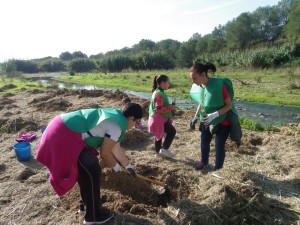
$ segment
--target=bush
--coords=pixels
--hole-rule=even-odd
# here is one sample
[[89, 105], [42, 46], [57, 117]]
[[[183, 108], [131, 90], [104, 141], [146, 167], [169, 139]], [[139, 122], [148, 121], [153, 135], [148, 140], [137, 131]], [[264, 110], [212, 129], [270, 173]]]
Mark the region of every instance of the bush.
[[70, 71], [75, 72], [88, 72], [92, 71], [96, 69], [96, 65], [93, 60], [87, 59], [75, 59], [71, 61], [70, 61], [68, 65], [69, 72]]
[[48, 60], [50, 61], [46, 61], [40, 64], [40, 70], [46, 72], [54, 72], [65, 71], [65, 65], [62, 61], [58, 60]]

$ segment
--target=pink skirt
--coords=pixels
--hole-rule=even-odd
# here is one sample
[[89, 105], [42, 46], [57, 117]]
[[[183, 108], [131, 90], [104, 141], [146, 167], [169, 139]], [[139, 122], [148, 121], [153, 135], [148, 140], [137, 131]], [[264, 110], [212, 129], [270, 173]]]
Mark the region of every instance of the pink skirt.
[[157, 141], [158, 141], [163, 138], [165, 134], [164, 130], [164, 126], [165, 122], [170, 121], [172, 124], [172, 119], [170, 118], [165, 118], [163, 117], [158, 113], [153, 114], [155, 115], [149, 116], [148, 121], [148, 129], [149, 133], [153, 134], [155, 137]]
[[87, 144], [83, 141], [81, 133], [74, 132], [66, 127], [62, 120], [60, 116], [56, 116], [49, 124], [43, 134], [40, 143], [39, 143], [37, 152], [36, 159], [47, 167], [50, 171], [50, 175], [49, 180], [55, 191], [59, 196], [64, 195], [68, 191], [76, 184], [78, 176], [77, 161], [80, 153], [84, 147], [87, 147]]

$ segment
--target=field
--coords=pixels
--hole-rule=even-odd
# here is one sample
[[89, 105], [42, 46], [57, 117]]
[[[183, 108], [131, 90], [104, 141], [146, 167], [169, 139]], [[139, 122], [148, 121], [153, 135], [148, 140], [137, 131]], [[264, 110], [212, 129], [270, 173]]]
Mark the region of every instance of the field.
[[[235, 93], [235, 99], [251, 102], [272, 104], [277, 105], [283, 105], [300, 106], [300, 70], [299, 66], [294, 68], [289, 68], [262, 70], [255, 69], [242, 70], [227, 68], [222, 68], [216, 72], [215, 76], [230, 78], [233, 82]], [[189, 91], [191, 86], [191, 82], [188, 70], [171, 70], [169, 71], [147, 71], [133, 72], [111, 73], [82, 73], [75, 76], [60, 76], [58, 79], [70, 82], [75, 82], [105, 87], [113, 87], [121, 89], [125, 89], [144, 92], [151, 92], [152, 85], [154, 76], [162, 74], [169, 76], [171, 83], [169, 94], [179, 96], [183, 98], [189, 98]]]
[[[115, 173], [104, 167], [101, 179], [101, 199], [103, 207], [114, 212], [116, 219], [106, 224], [111, 225], [161, 225], [165, 224], [172, 225], [228, 224], [232, 225], [247, 224], [300, 224], [300, 134], [294, 131], [300, 128], [300, 124], [293, 124], [280, 128], [280, 132], [258, 132], [243, 130], [242, 145], [238, 148], [228, 139], [226, 146], [227, 150], [224, 168], [214, 173], [211, 168], [214, 164], [214, 142], [212, 142], [210, 160], [211, 167], [201, 172], [193, 170], [199, 159], [199, 132], [195, 130], [189, 130], [188, 124], [194, 112], [177, 110], [174, 119], [174, 125], [177, 130], [177, 135], [170, 149], [177, 155], [172, 160], [154, 156], [153, 137], [145, 130], [130, 130], [122, 144], [130, 160], [136, 168], [138, 173], [147, 177], [158, 180], [167, 184], [167, 191], [161, 196], [156, 191], [157, 187], [138, 178], [132, 178], [123, 172]], [[40, 128], [45, 127], [54, 116], [61, 113], [88, 107], [119, 107], [123, 92], [112, 93], [101, 91], [74, 91], [51, 89], [43, 90], [24, 90], [20, 92], [0, 95], [0, 126], [1, 130], [0, 147], [0, 224], [82, 224], [83, 218], [78, 212], [79, 189], [77, 183], [68, 194], [60, 198], [55, 194], [48, 180], [48, 170], [34, 159], [41, 134]], [[16, 142], [14, 137], [22, 130], [35, 132], [38, 136], [32, 143], [32, 158], [26, 162], [19, 162], [16, 158], [13, 146]], [[131, 96], [132, 101], [140, 103], [147, 112], [148, 101]], [[147, 113], [145, 113], [142, 123], [147, 125]]]

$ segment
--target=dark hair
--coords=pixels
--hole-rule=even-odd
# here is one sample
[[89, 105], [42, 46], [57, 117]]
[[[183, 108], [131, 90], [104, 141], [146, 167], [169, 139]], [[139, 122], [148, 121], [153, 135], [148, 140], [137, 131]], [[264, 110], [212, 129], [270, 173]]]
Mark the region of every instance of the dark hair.
[[157, 89], [158, 86], [163, 82], [165, 82], [169, 80], [169, 77], [165, 75], [161, 74], [163, 75], [155, 76], [153, 80], [152, 92]]
[[209, 62], [207, 62], [204, 64], [200, 63], [196, 63], [190, 68], [190, 72], [193, 72], [194, 71], [200, 74], [204, 72], [207, 76], [208, 71], [212, 71], [213, 73], [216, 72], [216, 68], [214, 64]]
[[143, 116], [143, 112], [142, 108], [139, 104], [135, 103], [134, 103], [128, 102], [130, 103], [127, 103], [123, 106], [122, 111], [122, 112], [127, 119], [128, 117], [132, 116], [136, 119], [141, 119]]

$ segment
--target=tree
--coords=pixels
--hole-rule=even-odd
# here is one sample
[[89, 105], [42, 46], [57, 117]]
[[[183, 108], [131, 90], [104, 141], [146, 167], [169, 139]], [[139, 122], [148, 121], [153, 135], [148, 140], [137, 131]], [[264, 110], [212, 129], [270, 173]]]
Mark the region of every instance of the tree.
[[90, 55], [90, 57], [88, 58], [93, 59], [100, 59], [104, 57], [104, 54], [102, 53], [101, 53], [94, 55]]
[[73, 58], [73, 57], [71, 53], [67, 51], [68, 52], [64, 52], [59, 55], [59, 59], [66, 61], [74, 59]]
[[195, 47], [195, 51], [196, 55], [202, 54], [208, 51], [208, 43], [211, 36], [211, 34], [208, 34], [204, 36], [198, 40]]
[[182, 43], [176, 54], [177, 58], [176, 57], [176, 62], [177, 66], [182, 67], [187, 67], [191, 66], [196, 55], [195, 52], [195, 48], [197, 41], [193, 40], [190, 40], [190, 41]]
[[154, 42], [150, 40], [142, 39], [138, 44], [133, 46], [133, 48], [139, 51], [139, 52], [144, 51], [152, 51], [154, 50], [156, 46], [155, 42]]
[[180, 46], [180, 42], [179, 42], [175, 40], [169, 39], [165, 39], [167, 40], [163, 40], [156, 43], [156, 47], [157, 51], [162, 52], [164, 52], [172, 58], [175, 59], [177, 50], [178, 50]]
[[299, 1], [294, 9], [294, 10], [291, 11], [288, 18], [289, 18], [288, 22], [286, 26], [286, 32], [288, 39], [295, 41], [300, 41], [300, 1]]
[[258, 42], [272, 42], [281, 35], [283, 30], [283, 26], [282, 22], [284, 19], [282, 20], [279, 13], [281, 9], [278, 7], [272, 7], [268, 6], [266, 7], [260, 7], [254, 11], [252, 15], [253, 20], [253, 27], [255, 31], [257, 36], [256, 38]]
[[0, 71], [6, 73], [12, 73], [16, 71], [17, 69], [16, 62], [14, 61], [17, 61], [13, 59], [11, 60], [5, 61], [5, 62], [1, 64], [0, 63], [1, 67], [0, 66], [1, 70]]
[[296, 7], [299, 0], [282, 0], [277, 4], [276, 8], [278, 8], [278, 12], [280, 19], [280, 24], [281, 26], [285, 26], [288, 22], [288, 15], [290, 14], [291, 10], [291, 9]]
[[88, 72], [93, 70], [96, 69], [96, 65], [94, 61], [89, 59], [75, 59], [71, 61], [70, 61], [68, 65], [69, 71], [78, 72]]
[[64, 71], [65, 69], [65, 65], [62, 61], [58, 60], [47, 60], [43, 62], [40, 65], [40, 70], [46, 72], [53, 72]]
[[190, 39], [188, 40], [193, 40], [197, 41], [201, 38], [201, 34], [197, 33], [194, 33]]
[[220, 25], [217, 27], [215, 27], [208, 40], [208, 44], [207, 48], [208, 52], [217, 52], [221, 50], [225, 47], [225, 27], [224, 27]]
[[83, 53], [80, 51], [76, 51], [72, 53], [73, 60], [74, 59], [83, 58], [87, 58], [87, 55]]
[[249, 13], [243, 13], [235, 19], [227, 23], [226, 28], [226, 45], [227, 49], [232, 50], [244, 49], [245, 48], [255, 39], [255, 31], [252, 27], [252, 19]]

